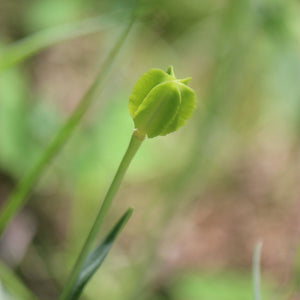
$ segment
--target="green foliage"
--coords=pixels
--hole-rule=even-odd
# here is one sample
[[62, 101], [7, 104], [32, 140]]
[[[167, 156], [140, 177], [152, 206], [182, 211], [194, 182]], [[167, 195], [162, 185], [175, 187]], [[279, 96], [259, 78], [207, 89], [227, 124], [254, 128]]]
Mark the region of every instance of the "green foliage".
[[72, 300], [78, 299], [83, 290], [85, 286], [100, 266], [111, 248], [116, 238], [128, 221], [133, 211], [130, 207], [123, 215], [115, 225], [106, 237], [86, 259], [84, 263], [80, 272], [78, 280], [72, 288], [72, 292], [70, 296]]
[[[168, 0], [158, 1], [148, 1], [149, 11], [137, 28], [136, 35], [117, 70], [117, 76], [107, 82], [100, 104], [88, 115], [50, 171], [51, 180], [46, 176], [28, 210], [43, 226], [48, 225], [39, 214], [41, 207], [48, 214], [49, 224], [56, 221], [56, 216], [49, 216], [58, 202], [62, 204], [63, 221], [55, 223], [56, 231], [52, 234], [61, 236], [67, 226], [66, 245], [61, 240], [52, 247], [47, 243], [51, 237], [37, 235], [31, 247], [39, 246], [49, 251], [48, 264], [56, 266], [54, 274], [61, 284], [69, 262], [75, 260], [76, 248], [86, 236], [86, 217], [94, 213], [104, 189], [121, 156], [130, 126], [126, 113], [127, 97], [135, 75], [154, 65], [162, 67], [172, 62], [180, 72], [193, 75], [193, 84], [203, 107], [195, 112], [195, 117], [187, 124], [188, 128], [166, 138], [153, 140], [140, 152], [127, 180], [127, 187], [116, 210], [127, 207], [129, 201], [137, 207], [136, 225], [130, 233], [129, 242], [133, 250], [121, 254], [116, 251], [110, 264], [101, 265], [105, 272], [95, 273], [96, 279], [86, 292], [86, 299], [130, 300], [143, 298], [130, 296], [140, 289], [147, 294], [155, 294], [151, 300], [159, 297], [152, 291], [156, 288], [147, 282], [150, 273], [154, 277], [162, 271], [157, 256], [159, 245], [154, 236], [159, 236], [169, 221], [175, 213], [178, 202], [187, 207], [197, 200], [211, 202], [210, 189], [217, 193], [220, 186], [227, 186], [221, 201], [212, 202], [212, 210], [221, 206], [233, 195], [241, 201], [246, 197], [245, 214], [251, 205], [257, 184], [265, 199], [260, 198], [254, 203], [268, 201], [273, 210], [283, 198], [288, 200], [294, 188], [288, 183], [298, 176], [293, 167], [297, 163], [299, 144], [299, 69], [299, 1], [263, 0], [189, 1], [184, 4]], [[18, 179], [32, 166], [42, 147], [47, 145], [68, 112], [59, 108], [74, 105], [68, 97], [58, 104], [47, 92], [59, 93], [52, 81], [56, 74], [49, 66], [49, 59], [59, 58], [58, 72], [62, 72], [67, 82], [77, 70], [77, 48], [71, 49], [69, 58], [62, 57], [69, 45], [51, 49], [17, 69], [6, 70], [45, 48], [88, 32], [97, 32], [108, 25], [97, 18], [85, 27], [84, 22], [72, 23], [74, 36], [68, 30], [68, 24], [45, 30], [5, 47], [0, 55], [0, 68], [2, 72], [0, 78], [0, 170]], [[85, 2], [75, 0], [59, 1], [19, 0], [0, 3], [0, 18], [2, 45], [36, 30], [74, 20], [90, 11], [92, 15], [102, 14], [108, 8], [118, 9], [122, 6], [127, 9], [129, 1], [89, 0]], [[216, 275], [208, 272], [183, 276], [167, 287], [166, 297], [162, 292], [158, 299], [186, 300], [195, 299], [213, 300], [252, 299], [250, 268], [246, 274], [228, 272]], [[130, 108], [132, 118], [154, 86], [167, 83], [174, 74], [160, 70], [154, 82], [138, 89]], [[188, 118], [192, 109], [182, 104], [182, 119], [174, 120], [168, 129], [173, 131]], [[101, 51], [105, 51], [115, 36], [112, 32], [102, 32], [106, 39], [101, 40]], [[230, 244], [230, 255], [237, 254], [241, 235]], [[163, 108], [172, 114], [169, 104], [177, 103], [178, 94], [167, 84], [176, 100], [164, 103]], [[141, 122], [153, 111], [145, 106], [136, 121]], [[263, 277], [262, 284], [263, 299], [274, 299], [273, 293], [268, 293]], [[92, 46], [84, 39], [78, 50], [90, 53]], [[159, 130], [162, 120], [151, 127], [152, 135], [168, 133]], [[269, 174], [268, 180], [259, 180], [264, 174], [259, 173], [261, 161]], [[37, 101], [53, 118], [49, 125], [44, 114], [37, 107]], [[31, 270], [33, 275], [39, 274], [40, 266], [34, 259]], [[179, 93], [187, 92], [183, 99], [194, 98], [193, 91], [186, 88]], [[295, 288], [299, 286], [299, 263], [296, 263]], [[273, 186], [268, 185], [277, 174], [280, 179]], [[26, 276], [26, 270], [22, 262], [18, 269]], [[225, 252], [221, 262], [231, 263]], [[98, 37], [91, 36], [87, 41], [99, 42]], [[258, 175], [258, 184], [251, 176], [253, 172]], [[250, 170], [250, 181], [242, 176]], [[278, 153], [281, 160], [271, 161]], [[38, 291], [38, 283], [29, 282]], [[248, 185], [255, 187], [248, 195]], [[52, 113], [47, 102], [56, 108]], [[65, 62], [70, 70], [64, 73]], [[166, 272], [167, 281], [173, 275]], [[43, 168], [35, 181], [45, 172]], [[152, 106], [156, 99], [149, 97]], [[278, 164], [281, 172], [275, 174]], [[186, 100], [192, 107], [194, 101]], [[5, 290], [9, 284], [3, 281]], [[201, 264], [204, 254], [197, 262]], [[266, 187], [259, 185], [267, 181]], [[291, 134], [296, 142], [290, 141]], [[289, 148], [295, 149], [291, 155]], [[140, 241], [135, 244], [136, 236]]]
[[181, 80], [176, 79], [172, 66], [165, 72], [158, 69], [152, 69], [143, 75], [141, 77], [134, 86], [129, 103], [129, 112], [134, 121], [135, 126], [141, 133], [146, 135], [151, 138], [161, 135], [166, 135], [177, 130], [177, 129], [185, 124], [186, 119], [190, 118], [195, 108], [195, 96], [194, 91], [187, 86], [189, 78]]
[[97, 235], [106, 216], [114, 198], [122, 181], [127, 170], [132, 160], [140, 146], [143, 141], [144, 137], [141, 138], [138, 133], [134, 131], [131, 138], [129, 145], [118, 168], [99, 210], [89, 232], [87, 236], [84, 244], [77, 259], [70, 275], [59, 299], [64, 300], [68, 299], [72, 293], [73, 288], [77, 281], [83, 266], [86, 261], [89, 254], [91, 248], [97, 237]]
[[[246, 274], [232, 271], [230, 272], [226, 272], [215, 274], [207, 272], [205, 274], [201, 273], [188, 273], [178, 277], [170, 286], [169, 289], [171, 295], [171, 299], [176, 300], [231, 300], [235, 299], [252, 300], [251, 277]], [[263, 284], [262, 289], [262, 299], [274, 299], [275, 292], [271, 285], [268, 282]]]
[[10, 220], [26, 202], [28, 194], [36, 183], [48, 165], [70, 136], [95, 98], [105, 77], [109, 71], [133, 24], [135, 20], [135, 16], [133, 16], [124, 31], [117, 40], [115, 44], [93, 82], [89, 87], [81, 99], [73, 112], [57, 132], [46, 148], [41, 154], [37, 161], [23, 178], [5, 203], [5, 205], [0, 214], [0, 232], [1, 234]]
[[42, 50], [64, 41], [103, 30], [108, 25], [106, 20], [102, 17], [95, 18], [86, 20], [58, 26], [55, 28], [46, 29], [39, 32], [33, 34], [6, 47], [0, 50], [0, 73], [13, 66], [19, 63]]
[[[28, 96], [27, 83], [22, 76], [18, 69], [11, 69], [0, 76], [0, 129], [1, 127], [0, 136], [1, 145], [0, 150], [0, 159], [2, 168], [8, 171], [11, 175], [16, 176], [23, 173], [28, 166], [27, 163], [32, 161], [32, 156], [33, 152], [29, 140], [25, 138], [28, 135], [27, 124], [28, 111], [24, 100]], [[23, 159], [26, 154], [27, 160]]]
[[45, 0], [43, 1], [35, 1], [27, 6], [24, 24], [28, 30], [40, 30], [67, 22], [76, 20], [84, 9], [84, 5], [80, 1], [76, 0], [66, 0], [62, 1], [56, 0]]
[[[85, 264], [92, 258], [87, 258], [88, 254], [93, 243], [115, 196], [117, 191], [131, 161], [135, 155], [145, 137], [146, 133], [149, 137], [153, 137], [159, 134], [163, 135], [168, 133], [169, 128], [176, 130], [178, 127], [183, 125], [185, 121], [184, 117], [192, 114], [194, 107], [195, 100], [194, 93], [186, 90], [185, 84], [190, 79], [176, 80], [171, 66], [165, 74], [158, 70], [150, 70], [150, 86], [146, 75], [134, 89], [136, 98], [130, 98], [129, 103], [130, 114], [134, 116], [136, 128], [133, 133], [127, 150], [122, 160], [100, 208], [82, 249], [78, 257], [60, 298], [62, 300], [69, 299], [73, 299], [72, 293], [79, 295], [85, 284], [92, 274], [84, 272], [81, 278], [82, 267], [85, 270]], [[163, 82], [158, 84], [158, 78], [162, 79]], [[101, 255], [103, 246], [100, 246], [99, 250]], [[163, 81], [163, 77], [167, 77], [167, 81]], [[192, 101], [192, 106], [187, 102]], [[74, 293], [74, 286], [77, 286]], [[181, 99], [184, 95], [186, 99]], [[142, 96], [146, 97], [143, 100]], [[174, 124], [179, 126], [174, 127]], [[100, 259], [99, 265], [102, 260]], [[78, 283], [78, 277], [80, 278]]]
[[9, 294], [17, 299], [28, 300], [37, 300], [37, 296], [36, 298], [33, 293], [28, 289], [14, 273], [11, 269], [4, 264], [5, 263], [0, 262], [0, 299], [3, 300], [7, 299], [11, 299], [10, 295], [9, 297], [8, 295], [6, 299], [1, 289], [1, 283], [4, 285]]

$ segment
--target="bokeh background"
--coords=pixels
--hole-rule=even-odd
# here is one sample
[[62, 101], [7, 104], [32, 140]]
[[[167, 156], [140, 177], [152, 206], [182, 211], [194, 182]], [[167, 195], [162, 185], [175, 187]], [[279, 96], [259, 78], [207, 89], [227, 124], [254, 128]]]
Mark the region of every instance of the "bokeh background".
[[[105, 222], [102, 237], [130, 205], [136, 210], [101, 268], [89, 285], [82, 299], [133, 300], [252, 300], [251, 262], [254, 244], [263, 241], [261, 264], [263, 299], [300, 299], [298, 292], [300, 257], [300, 170], [300, 2], [295, 0], [192, 0], [186, 1], [156, 0], [143, 2], [141, 14], [114, 65], [100, 95], [63, 149], [51, 164], [32, 194], [29, 202], [10, 225], [0, 245], [1, 260], [41, 299], [56, 299], [88, 231], [92, 221], [129, 141], [133, 125], [128, 113], [128, 98], [134, 84], [141, 74], [154, 67], [164, 69], [173, 64], [177, 78], [192, 77], [190, 85], [197, 93], [197, 109], [187, 125], [169, 136], [146, 140], [133, 162]], [[103, 18], [103, 28], [97, 32], [63, 42], [48, 48], [0, 74], [0, 202], [3, 203], [18, 181], [36, 161], [42, 151], [72, 111], [86, 90], [126, 23], [121, 16], [130, 12], [133, 6], [129, 1], [87, 0], [0, 0], [0, 48], [4, 49], [20, 39], [56, 26], [95, 17]], [[10, 299], [3, 283], [0, 299]]]

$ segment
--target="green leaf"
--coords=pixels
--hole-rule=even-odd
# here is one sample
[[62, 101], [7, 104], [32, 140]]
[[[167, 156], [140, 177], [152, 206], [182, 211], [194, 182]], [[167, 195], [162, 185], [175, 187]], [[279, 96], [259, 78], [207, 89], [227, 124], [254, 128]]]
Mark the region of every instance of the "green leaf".
[[[15, 297], [15, 299], [30, 300], [37, 300], [37, 298], [21, 281], [14, 273], [14, 272], [7, 267], [4, 263], [0, 262], [0, 280], [3, 285], [9, 293], [11, 295]], [[0, 300], [2, 296], [0, 293]]]
[[[167, 287], [170, 295], [170, 299], [175, 300], [249, 300], [253, 300], [251, 293], [251, 277], [249, 273], [241, 270], [227, 269], [222, 272], [218, 272], [210, 270], [206, 270], [200, 271], [190, 270], [186, 272], [181, 272], [173, 277], [169, 278], [170, 283]], [[263, 299], [270, 300], [288, 299], [288, 297], [284, 297], [284, 292], [278, 298], [278, 285], [273, 281], [267, 280], [262, 282], [262, 293]], [[156, 299], [153, 297], [145, 299], [150, 300]]]
[[151, 91], [140, 105], [136, 113], [134, 120], [135, 125], [143, 134], [143, 132], [147, 134], [149, 138], [151, 138], [161, 134], [164, 129], [175, 117], [179, 107], [180, 103], [180, 94], [177, 85], [174, 81], [168, 81], [170, 82], [165, 82], [158, 85], [154, 88]]
[[35, 33], [16, 42], [0, 51], [0, 73], [4, 71], [10, 67], [20, 62], [42, 50], [59, 43], [70, 39], [100, 31], [101, 30], [108, 26], [108, 22], [106, 18], [101, 17], [97, 17], [81, 21], [72, 23], [58, 26]]
[[75, 285], [69, 298], [67, 299], [73, 300], [78, 299], [83, 290], [85, 286], [100, 266], [111, 248], [116, 238], [123, 228], [131, 216], [134, 209], [129, 208], [118, 221], [113, 228], [105, 238], [87, 258], [83, 266], [78, 279]]
[[[109, 53], [102, 66], [91, 85], [89, 87], [70, 116], [57, 132], [42, 153], [36, 162], [23, 177], [11, 194], [2, 206], [0, 213], [0, 234], [1, 234], [10, 220], [24, 204], [28, 200], [27, 196], [43, 173], [50, 162], [61, 149], [64, 144], [78, 124], [89, 107], [99, 93], [101, 85], [112, 67], [113, 63], [132, 27], [136, 18], [134, 13], [124, 31], [117, 40], [113, 48]], [[0, 60], [0, 73], [1, 71], [1, 58]]]
[[159, 69], [151, 69], [146, 73], [141, 76], [136, 83], [134, 87], [131, 95], [129, 98], [129, 112], [132, 118], [134, 118], [138, 108], [141, 103], [154, 87], [161, 83], [172, 80], [173, 78], [165, 72]]

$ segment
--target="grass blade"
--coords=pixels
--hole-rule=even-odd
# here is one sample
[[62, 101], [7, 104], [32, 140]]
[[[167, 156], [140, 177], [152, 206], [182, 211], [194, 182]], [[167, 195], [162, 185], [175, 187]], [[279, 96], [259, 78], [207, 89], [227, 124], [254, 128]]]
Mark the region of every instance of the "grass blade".
[[97, 17], [78, 22], [75, 22], [63, 25], [57, 26], [53, 28], [43, 30], [39, 32], [33, 34], [20, 40], [7, 47], [0, 52], [0, 73], [31, 56], [42, 50], [59, 43], [64, 41], [100, 31], [109, 26], [109, 22], [106, 16]]
[[253, 255], [252, 267], [253, 283], [253, 299], [256, 300], [261, 300], [261, 296], [260, 277], [260, 261], [262, 245], [262, 242], [258, 242], [255, 246], [254, 248]]
[[13, 272], [12, 270], [11, 270], [1, 262], [0, 263], [0, 280], [8, 291], [12, 296], [17, 297], [17, 299], [30, 300], [37, 300], [37, 296], [36, 298], [32, 293], [16, 276]]
[[0, 213], [0, 234], [2, 233], [6, 225], [9, 221], [24, 204], [29, 193], [50, 162], [59, 151], [71, 134], [89, 107], [91, 103], [95, 100], [95, 96], [98, 95], [101, 85], [109, 72], [116, 57], [132, 27], [136, 17], [134, 13], [128, 25], [117, 41], [104, 63], [101, 69], [93, 82], [69, 118], [56, 134], [53, 139], [43, 152], [37, 162], [22, 179], [4, 204]]
[[129, 208], [123, 215], [105, 238], [87, 258], [83, 266], [78, 279], [75, 285], [72, 289], [72, 292], [68, 299], [73, 300], [78, 299], [83, 290], [85, 286], [91, 278], [101, 265], [112, 246], [116, 238], [128, 221], [132, 214], [133, 210], [132, 208]]

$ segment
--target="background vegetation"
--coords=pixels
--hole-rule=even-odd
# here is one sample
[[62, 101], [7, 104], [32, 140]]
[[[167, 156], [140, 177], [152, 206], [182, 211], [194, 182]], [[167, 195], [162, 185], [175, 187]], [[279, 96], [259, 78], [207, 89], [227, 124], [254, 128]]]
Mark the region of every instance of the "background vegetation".
[[[134, 206], [135, 212], [103, 265], [86, 290], [84, 299], [207, 300], [252, 299], [251, 276], [251, 261], [255, 242], [262, 240], [263, 299], [298, 299], [300, 222], [299, 155], [300, 111], [300, 3], [295, 0], [195, 0], [185, 1], [157, 0], [142, 3], [141, 14], [121, 52], [100, 95], [63, 149], [49, 167], [32, 194], [29, 203], [12, 222], [1, 241], [0, 252], [4, 265], [0, 265], [1, 299], [10, 299], [6, 295], [25, 287], [12, 278], [12, 270], [26, 286], [42, 299], [55, 299], [61, 289], [117, 166], [126, 148], [133, 125], [128, 113], [128, 97], [134, 84], [141, 74], [154, 67], [165, 69], [172, 63], [178, 78], [192, 76], [191, 86], [195, 89], [198, 102], [196, 112], [185, 127], [167, 137], [146, 140], [138, 153], [118, 194], [105, 226], [108, 230], [128, 206]], [[95, 76], [99, 66], [126, 25], [124, 19], [134, 6], [130, 1], [63, 0], [0, 0], [0, 50], [5, 51], [18, 40], [36, 33], [46, 36], [49, 29], [88, 19], [86, 34], [49, 45], [26, 60], [10, 67], [0, 64], [0, 200], [2, 204], [18, 181], [35, 162], [42, 151], [72, 111]]]

